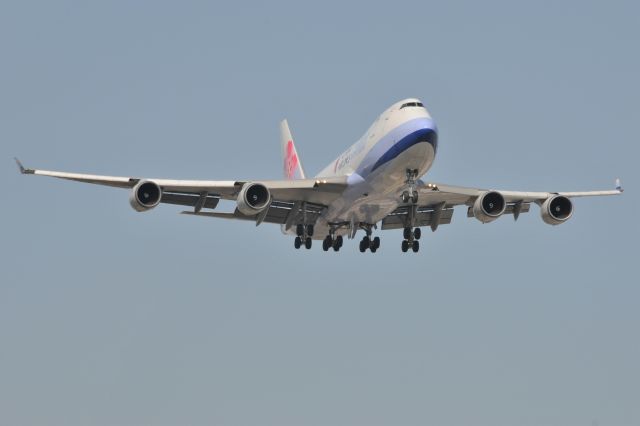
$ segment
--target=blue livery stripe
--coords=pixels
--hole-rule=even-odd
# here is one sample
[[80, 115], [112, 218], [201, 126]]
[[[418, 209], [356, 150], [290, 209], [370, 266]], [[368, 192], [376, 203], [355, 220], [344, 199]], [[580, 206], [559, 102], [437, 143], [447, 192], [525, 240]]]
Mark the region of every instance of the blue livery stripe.
[[404, 137], [393, 145], [381, 156], [371, 169], [373, 171], [384, 164], [398, 157], [401, 153], [415, 145], [421, 143], [428, 143], [433, 146], [434, 152], [437, 150], [437, 134], [435, 130], [430, 128], [421, 128]]

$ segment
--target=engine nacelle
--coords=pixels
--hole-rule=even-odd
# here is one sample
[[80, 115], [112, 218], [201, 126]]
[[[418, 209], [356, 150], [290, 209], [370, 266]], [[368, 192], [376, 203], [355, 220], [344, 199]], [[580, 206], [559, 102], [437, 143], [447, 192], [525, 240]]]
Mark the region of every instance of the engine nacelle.
[[258, 183], [245, 183], [237, 197], [237, 207], [240, 212], [248, 216], [254, 216], [270, 206], [271, 200], [270, 192], [265, 185]]
[[506, 208], [506, 203], [502, 194], [496, 191], [488, 191], [479, 196], [474, 203], [472, 210], [474, 217], [483, 223], [487, 223], [496, 219], [502, 215]]
[[162, 195], [162, 189], [155, 182], [149, 181], [141, 181], [134, 186], [129, 198], [131, 206], [137, 211], [141, 212], [149, 210], [157, 206], [160, 202]]
[[541, 206], [541, 216], [544, 222], [551, 225], [558, 225], [563, 223], [571, 217], [573, 212], [573, 208], [571, 200], [565, 196], [555, 195], [548, 198]]

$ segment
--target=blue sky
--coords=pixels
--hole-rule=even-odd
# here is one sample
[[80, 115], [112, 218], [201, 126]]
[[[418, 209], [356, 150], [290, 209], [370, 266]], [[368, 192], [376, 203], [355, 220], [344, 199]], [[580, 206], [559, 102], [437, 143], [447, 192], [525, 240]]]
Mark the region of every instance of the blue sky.
[[[637, 273], [637, 138], [640, 12], [636, 2], [449, 2], [341, 3], [63, 2], [7, 2], [0, 5], [0, 147], [4, 188], [0, 243], [0, 423], [22, 425], [205, 425], [419, 425], [640, 425], [640, 347]], [[275, 227], [179, 216], [180, 207], [164, 206], [140, 215], [130, 208], [126, 191], [18, 175], [12, 157], [19, 156], [27, 166], [114, 175], [214, 179], [264, 179], [281, 177], [278, 121], [287, 117], [307, 172], [317, 172], [355, 141], [382, 110], [404, 97], [420, 97], [440, 127], [439, 153], [428, 179], [455, 184], [515, 190], [570, 190], [609, 189], [618, 175], [628, 191], [621, 197], [576, 200], [574, 218], [558, 228], [544, 225], [536, 207], [515, 222], [507, 217], [485, 226], [456, 210], [452, 224], [424, 234], [419, 255], [400, 253], [401, 231], [381, 232], [382, 247], [375, 255], [358, 253], [357, 242], [347, 242], [339, 254], [299, 250]]]

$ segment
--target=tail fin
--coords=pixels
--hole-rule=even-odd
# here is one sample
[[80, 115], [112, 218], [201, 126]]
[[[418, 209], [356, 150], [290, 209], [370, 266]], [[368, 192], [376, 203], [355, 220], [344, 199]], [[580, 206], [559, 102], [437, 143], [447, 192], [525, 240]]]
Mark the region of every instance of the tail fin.
[[280, 125], [281, 131], [281, 140], [283, 160], [283, 165], [284, 177], [289, 180], [300, 179], [305, 179], [305, 174], [290, 131], [287, 120], [283, 120]]

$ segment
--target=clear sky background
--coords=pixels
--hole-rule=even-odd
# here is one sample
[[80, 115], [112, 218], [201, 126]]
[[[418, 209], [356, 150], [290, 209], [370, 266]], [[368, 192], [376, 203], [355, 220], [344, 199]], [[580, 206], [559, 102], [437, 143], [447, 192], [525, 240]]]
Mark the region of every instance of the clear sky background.
[[[13, 2], [0, 3], [0, 171], [4, 189], [0, 214], [0, 425], [640, 425], [640, 290], [638, 286], [638, 122], [640, 115], [640, 8], [637, 2], [515, 2], [511, 1], [247, 3], [185, 2]], [[133, 211], [123, 190], [17, 175], [13, 155], [32, 167], [127, 176], [221, 179], [279, 178], [282, 172], [277, 123], [287, 117], [307, 171], [316, 173], [356, 140], [383, 109], [406, 96], [422, 98], [439, 125], [441, 145], [428, 179], [455, 184], [518, 190], [610, 189], [619, 175], [628, 190], [621, 197], [576, 199], [574, 217], [559, 228], [543, 224], [536, 206], [516, 223], [509, 217], [484, 226], [458, 209], [451, 225], [424, 234], [419, 255], [400, 253], [401, 231], [384, 232], [378, 254], [359, 254], [356, 242], [348, 241], [340, 253], [293, 249], [293, 241], [274, 226], [179, 216], [180, 207], [163, 206], [144, 214]]]

